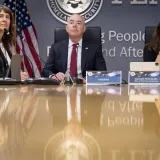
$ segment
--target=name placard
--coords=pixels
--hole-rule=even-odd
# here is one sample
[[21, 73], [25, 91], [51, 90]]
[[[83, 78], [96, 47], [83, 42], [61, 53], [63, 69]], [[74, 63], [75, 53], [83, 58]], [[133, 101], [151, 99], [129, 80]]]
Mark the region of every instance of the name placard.
[[146, 72], [142, 71], [129, 71], [128, 77], [128, 81], [130, 85], [135, 84], [133, 85], [140, 84], [160, 84], [160, 71], [144, 71]]
[[86, 74], [86, 84], [89, 85], [101, 85], [116, 84], [121, 84], [122, 80], [122, 72], [120, 71], [114, 71], [110, 72], [106, 71], [87, 71]]

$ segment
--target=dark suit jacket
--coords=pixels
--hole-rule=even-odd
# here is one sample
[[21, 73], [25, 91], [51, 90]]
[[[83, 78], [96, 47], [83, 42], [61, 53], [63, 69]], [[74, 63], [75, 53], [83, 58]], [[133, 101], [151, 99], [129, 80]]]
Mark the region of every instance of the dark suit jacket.
[[158, 53], [157, 53], [151, 48], [146, 45], [144, 48], [143, 57], [143, 61], [146, 62], [155, 62], [156, 59], [158, 55]]
[[8, 66], [9, 68], [7, 60], [5, 58], [1, 49], [0, 50], [0, 78], [5, 77], [8, 70]]
[[[45, 65], [42, 73], [44, 77], [47, 77], [52, 74], [55, 74], [59, 72], [65, 73], [67, 69], [68, 51], [68, 40], [65, 40], [58, 43], [52, 45], [49, 57]], [[82, 49], [81, 68], [83, 77], [87, 76], [86, 75], [86, 71], [89, 70], [106, 70], [106, 66], [104, 58], [103, 58], [101, 46], [100, 46], [97, 44], [90, 44], [87, 42], [83, 41], [82, 44]]]

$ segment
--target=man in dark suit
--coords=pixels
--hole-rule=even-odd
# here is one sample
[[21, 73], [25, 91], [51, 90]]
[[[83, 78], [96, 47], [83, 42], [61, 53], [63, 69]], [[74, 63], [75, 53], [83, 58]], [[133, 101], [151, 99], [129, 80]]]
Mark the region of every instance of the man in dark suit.
[[52, 45], [48, 60], [47, 61], [44, 67], [43, 72], [43, 76], [61, 80], [64, 78], [64, 75], [67, 70], [70, 70], [73, 76], [73, 77], [84, 78], [86, 75], [86, 71], [89, 70], [106, 70], [105, 60], [104, 59], [102, 53], [101, 45], [96, 43], [94, 44], [87, 41], [83, 40], [83, 33], [85, 32], [86, 28], [85, 26], [83, 17], [77, 14], [73, 14], [68, 20], [66, 27], [66, 31], [68, 32], [69, 36], [69, 40], [64, 40], [58, 43]]

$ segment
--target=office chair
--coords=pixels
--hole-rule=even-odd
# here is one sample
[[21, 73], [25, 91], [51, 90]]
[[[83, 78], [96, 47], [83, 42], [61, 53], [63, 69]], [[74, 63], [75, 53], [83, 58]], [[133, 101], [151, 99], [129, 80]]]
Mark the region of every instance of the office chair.
[[152, 39], [153, 33], [156, 27], [154, 26], [146, 26], [145, 29], [145, 44], [146, 44], [150, 43]]
[[[99, 27], [86, 27], [86, 31], [84, 32], [83, 39], [90, 42], [91, 44], [92, 42], [95, 43], [100, 44], [102, 47], [101, 42], [101, 28]], [[56, 43], [69, 38], [68, 33], [66, 31], [65, 27], [57, 27], [59, 28], [55, 28], [54, 33], [54, 43]]]
[[[101, 37], [101, 28], [99, 27], [86, 27], [86, 31], [85, 31], [83, 36], [83, 40], [88, 41], [90, 43], [96, 44], [95, 43], [100, 45], [101, 49], [102, 48]], [[64, 40], [68, 40], [69, 38], [68, 33], [66, 31], [65, 27], [57, 27], [59, 28], [55, 28], [54, 33], [54, 43], [60, 42], [60, 41]], [[82, 80], [75, 77], [74, 76], [73, 80], [76, 84], [80, 84], [83, 83]], [[71, 81], [66, 82], [69, 83], [71, 83]]]

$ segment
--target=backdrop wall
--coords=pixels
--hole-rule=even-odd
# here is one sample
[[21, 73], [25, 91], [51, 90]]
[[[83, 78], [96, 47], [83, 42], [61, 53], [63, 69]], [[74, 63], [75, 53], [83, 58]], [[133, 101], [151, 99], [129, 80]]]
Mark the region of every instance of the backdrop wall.
[[[160, 3], [158, 0], [127, 0], [129, 1], [123, 0], [103, 0], [103, 3], [98, 15], [85, 25], [90, 26], [101, 26], [102, 30], [103, 54], [105, 58], [108, 70], [123, 70], [123, 79], [127, 80], [127, 76], [129, 68], [129, 61], [142, 61], [144, 42], [144, 30], [145, 26], [150, 26], [157, 25], [160, 20]], [[58, 21], [51, 13], [47, 5], [46, 0], [26, 0], [31, 18], [36, 29], [38, 36], [39, 48], [41, 57], [46, 61], [47, 59], [47, 48], [53, 43], [54, 37], [54, 28], [57, 27], [66, 26], [62, 22]], [[142, 4], [131, 4], [132, 1], [139, 3], [144, 3]], [[120, 2], [120, 4], [113, 4], [113, 2]]]

